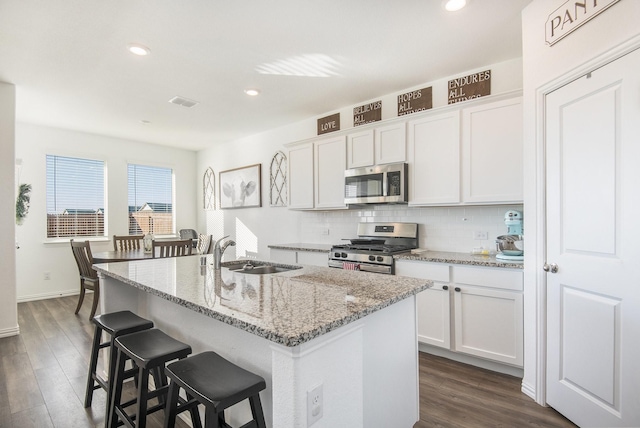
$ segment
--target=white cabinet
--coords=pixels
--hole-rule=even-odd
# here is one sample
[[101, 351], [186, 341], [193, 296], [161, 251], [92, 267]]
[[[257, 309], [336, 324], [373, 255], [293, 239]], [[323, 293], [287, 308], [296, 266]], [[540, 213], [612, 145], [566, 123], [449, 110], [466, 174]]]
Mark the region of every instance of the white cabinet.
[[314, 186], [313, 157], [314, 150], [313, 143], [302, 144], [289, 149], [288, 163], [289, 179], [289, 208], [294, 209], [312, 209], [314, 206], [314, 194], [313, 190]]
[[314, 145], [315, 150], [314, 157], [314, 172], [315, 208], [325, 209], [330, 208], [346, 208], [344, 191], [345, 183], [344, 175], [346, 166], [346, 148], [344, 135], [315, 142]]
[[374, 165], [375, 160], [374, 155], [374, 133], [372, 129], [352, 134], [347, 135], [347, 169], [370, 166]]
[[522, 98], [517, 98], [489, 103], [462, 109], [463, 123], [462, 140], [463, 202], [468, 203], [518, 203], [523, 201], [523, 139], [522, 116]]
[[400, 275], [434, 280], [434, 287], [417, 295], [418, 325], [418, 340], [422, 343], [519, 367], [523, 367], [523, 275], [521, 271], [512, 269], [477, 267], [399, 260], [396, 264], [396, 274]]
[[344, 202], [344, 173], [346, 166], [346, 145], [344, 135], [312, 142], [289, 146], [289, 209], [343, 209], [347, 208]]
[[328, 267], [328, 259], [329, 255], [328, 252], [308, 251], [301, 251], [270, 248], [270, 260], [274, 262], [288, 264], [297, 264], [317, 266], [324, 267]]
[[523, 276], [522, 272], [512, 270], [454, 266], [452, 270], [452, 284], [454, 299], [455, 351], [517, 366], [523, 366], [523, 299], [522, 292]]
[[377, 165], [382, 164], [404, 162], [406, 161], [406, 124], [404, 122], [382, 127], [378, 127], [374, 129], [375, 137], [375, 162]]
[[405, 162], [407, 158], [406, 151], [406, 126], [405, 122], [401, 122], [386, 126], [374, 128], [347, 135], [347, 168], [355, 168], [383, 164]]
[[409, 162], [409, 205], [452, 204], [460, 203], [460, 114], [457, 110], [444, 114], [428, 116], [408, 122], [409, 134], [408, 142]]

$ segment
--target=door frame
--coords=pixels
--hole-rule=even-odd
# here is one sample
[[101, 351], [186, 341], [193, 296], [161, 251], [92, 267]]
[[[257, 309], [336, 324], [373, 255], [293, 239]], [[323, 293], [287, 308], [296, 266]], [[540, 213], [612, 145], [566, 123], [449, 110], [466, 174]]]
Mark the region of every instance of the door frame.
[[[525, 216], [535, 217], [535, 235], [532, 243], [525, 252], [525, 267], [535, 279], [535, 289], [532, 294], [527, 292], [525, 282], [525, 309], [533, 304], [527, 302], [527, 295], [536, 300], [532, 306], [535, 316], [535, 361], [528, 364], [525, 360], [525, 370], [535, 370], [535, 381], [534, 390], [523, 382], [522, 391], [531, 397], [540, 405], [547, 406], [546, 393], [547, 309], [546, 305], [547, 295], [547, 275], [543, 272], [542, 267], [546, 261], [546, 139], [545, 103], [546, 95], [599, 68], [618, 59], [631, 52], [640, 48], [640, 34], [614, 47], [603, 54], [599, 55], [546, 83], [538, 87], [535, 92], [535, 184], [534, 213], [526, 209], [527, 201], [525, 199]], [[525, 337], [525, 346], [529, 342]]]

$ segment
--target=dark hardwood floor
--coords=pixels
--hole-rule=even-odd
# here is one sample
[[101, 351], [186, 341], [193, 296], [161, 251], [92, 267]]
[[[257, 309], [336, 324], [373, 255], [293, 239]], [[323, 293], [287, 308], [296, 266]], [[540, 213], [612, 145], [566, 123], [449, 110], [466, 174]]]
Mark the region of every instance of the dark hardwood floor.
[[[87, 409], [83, 407], [88, 361], [93, 329], [88, 319], [91, 295], [77, 317], [73, 313], [78, 297], [72, 296], [18, 304], [20, 335], [0, 339], [0, 428], [99, 427], [104, 425], [105, 393], [100, 389], [95, 392], [92, 408]], [[520, 379], [469, 366], [426, 354], [420, 354], [420, 420], [414, 428], [439, 427], [569, 427], [575, 426], [552, 409], [539, 406], [520, 392]], [[163, 412], [159, 412], [151, 416], [148, 427], [162, 427]], [[180, 420], [177, 427], [187, 427]]]

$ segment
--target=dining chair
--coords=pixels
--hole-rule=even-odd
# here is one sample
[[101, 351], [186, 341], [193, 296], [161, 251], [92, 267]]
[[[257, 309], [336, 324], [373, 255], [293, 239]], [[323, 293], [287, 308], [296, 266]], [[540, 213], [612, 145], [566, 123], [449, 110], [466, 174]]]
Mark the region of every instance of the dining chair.
[[192, 255], [192, 239], [181, 239], [183, 240], [161, 241], [152, 240], [152, 250], [153, 258], [157, 258], [174, 257]]
[[192, 241], [192, 247], [197, 249], [197, 245], [199, 236], [196, 230], [192, 229], [180, 229], [179, 232], [180, 239], [191, 239]]
[[197, 246], [196, 247], [199, 254], [207, 254], [210, 252], [212, 239], [212, 235], [208, 235], [200, 234], [198, 238]]
[[78, 314], [83, 302], [86, 290], [92, 290], [94, 294], [92, 308], [90, 314], [89, 319], [93, 319], [98, 305], [100, 294], [99, 278], [96, 271], [92, 268], [93, 260], [89, 241], [79, 242], [72, 239], [70, 241], [72, 251], [78, 267], [80, 278], [80, 293], [78, 303], [74, 314]]
[[113, 235], [113, 241], [114, 251], [125, 251], [136, 250], [142, 248], [141, 243], [145, 235], [123, 235], [119, 236], [117, 235]]

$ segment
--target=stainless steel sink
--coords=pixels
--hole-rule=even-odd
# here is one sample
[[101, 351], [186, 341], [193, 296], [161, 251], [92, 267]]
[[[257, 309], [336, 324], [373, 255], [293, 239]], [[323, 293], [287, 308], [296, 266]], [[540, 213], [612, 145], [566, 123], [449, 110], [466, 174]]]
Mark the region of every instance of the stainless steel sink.
[[227, 262], [222, 264], [222, 267], [225, 267], [231, 271], [244, 274], [259, 275], [279, 273], [301, 268], [300, 266], [264, 264], [253, 262]]

